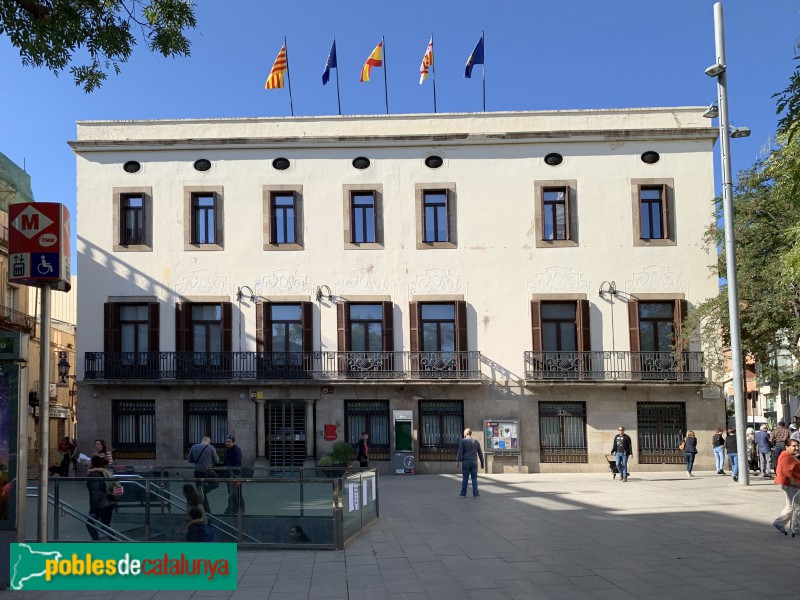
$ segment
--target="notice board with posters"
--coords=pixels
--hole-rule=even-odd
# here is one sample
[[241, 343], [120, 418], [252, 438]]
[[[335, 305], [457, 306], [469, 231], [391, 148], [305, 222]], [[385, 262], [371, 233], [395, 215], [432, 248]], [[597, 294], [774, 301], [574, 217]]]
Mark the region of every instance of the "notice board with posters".
[[485, 419], [483, 422], [483, 443], [485, 454], [489, 455], [506, 456], [514, 456], [517, 458], [518, 470], [522, 473], [521, 456], [521, 450], [519, 438], [519, 419]]

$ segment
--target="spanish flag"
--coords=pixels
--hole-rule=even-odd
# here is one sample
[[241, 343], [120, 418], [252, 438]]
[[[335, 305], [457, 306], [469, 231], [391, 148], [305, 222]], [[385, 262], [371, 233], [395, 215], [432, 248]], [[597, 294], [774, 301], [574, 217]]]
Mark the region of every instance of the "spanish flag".
[[265, 89], [278, 89], [284, 87], [284, 77], [288, 66], [286, 54], [286, 48], [285, 43], [281, 48], [277, 57], [273, 65], [265, 84]]
[[374, 49], [362, 68], [360, 82], [370, 81], [370, 72], [372, 67], [382, 67], [383, 63], [383, 40]]

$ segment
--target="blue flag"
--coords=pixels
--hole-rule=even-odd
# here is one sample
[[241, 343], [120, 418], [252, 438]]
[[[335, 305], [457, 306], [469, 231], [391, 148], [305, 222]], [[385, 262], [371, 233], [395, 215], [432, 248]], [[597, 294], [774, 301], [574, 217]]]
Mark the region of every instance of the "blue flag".
[[337, 60], [335, 40], [334, 40], [329, 54], [327, 60], [326, 64], [325, 69], [322, 75], [322, 80], [323, 86], [327, 84], [329, 80], [331, 68], [337, 68]]
[[479, 64], [484, 65], [484, 41], [482, 36], [469, 57], [466, 64], [465, 73], [465, 78], [471, 78], [472, 70], [474, 65]]

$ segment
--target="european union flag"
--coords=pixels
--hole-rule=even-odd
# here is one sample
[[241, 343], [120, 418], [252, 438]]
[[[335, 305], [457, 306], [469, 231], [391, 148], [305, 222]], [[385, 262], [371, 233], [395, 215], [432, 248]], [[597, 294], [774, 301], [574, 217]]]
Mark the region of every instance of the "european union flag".
[[335, 40], [334, 40], [329, 54], [327, 60], [326, 64], [325, 69], [322, 75], [322, 80], [323, 86], [327, 84], [329, 80], [331, 68], [337, 68], [337, 60]]
[[479, 64], [484, 65], [484, 41], [482, 36], [469, 57], [466, 64], [465, 73], [465, 78], [471, 78], [472, 70], [474, 65]]

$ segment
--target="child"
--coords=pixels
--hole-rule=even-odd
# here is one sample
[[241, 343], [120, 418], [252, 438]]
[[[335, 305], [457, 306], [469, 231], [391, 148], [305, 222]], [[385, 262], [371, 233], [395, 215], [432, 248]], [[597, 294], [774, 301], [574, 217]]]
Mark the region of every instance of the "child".
[[202, 509], [195, 507], [191, 507], [188, 512], [189, 519], [187, 529], [186, 541], [191, 542], [214, 542], [215, 538], [213, 530], [205, 521], [205, 515]]

